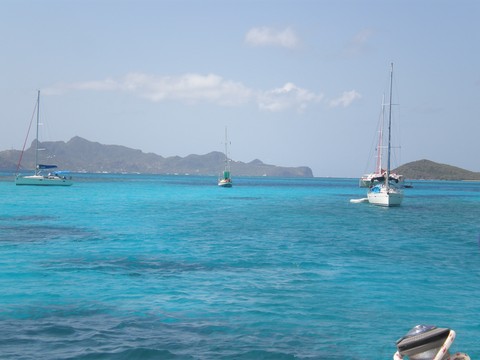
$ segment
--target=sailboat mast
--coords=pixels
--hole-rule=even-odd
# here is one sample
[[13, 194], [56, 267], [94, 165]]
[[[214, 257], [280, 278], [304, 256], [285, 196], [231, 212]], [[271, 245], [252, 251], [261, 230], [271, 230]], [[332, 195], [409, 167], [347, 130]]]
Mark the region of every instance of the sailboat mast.
[[388, 189], [389, 183], [390, 172], [391, 160], [391, 129], [392, 107], [392, 99], [393, 77], [393, 63], [391, 63], [390, 84], [389, 105], [389, 114], [388, 135], [388, 149], [387, 155], [388, 157], [387, 162], [386, 181], [386, 185]]
[[383, 95], [382, 98], [382, 111], [380, 123], [379, 135], [377, 145], [377, 155], [376, 174], [381, 174], [382, 172], [382, 164], [383, 138], [383, 134], [385, 115], [385, 95]]
[[227, 153], [227, 129], [225, 126], [225, 154], [226, 162], [228, 158]]
[[227, 171], [228, 169], [228, 142], [227, 131], [227, 127], [225, 127], [225, 165]]
[[40, 103], [40, 90], [38, 90], [37, 99], [37, 111], [36, 128], [36, 132], [35, 151], [35, 174], [37, 175], [39, 170], [38, 167], [38, 148], [39, 128], [39, 123]]

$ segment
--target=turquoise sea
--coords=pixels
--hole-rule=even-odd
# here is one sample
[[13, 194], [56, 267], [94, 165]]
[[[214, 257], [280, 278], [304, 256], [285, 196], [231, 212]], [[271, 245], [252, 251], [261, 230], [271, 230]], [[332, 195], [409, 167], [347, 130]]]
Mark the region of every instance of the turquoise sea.
[[316, 178], [312, 179], [236, 178], [232, 189], [218, 188], [214, 177], [123, 175], [77, 175], [74, 186], [62, 188], [15, 187], [12, 176], [3, 176], [0, 186], [0, 359], [351, 359], [391, 359], [395, 350], [395, 341], [417, 324], [430, 324], [455, 329], [457, 338], [451, 349], [468, 353], [474, 360], [480, 358], [480, 183], [415, 181], [400, 208], [378, 208], [365, 203], [352, 204], [349, 199], [364, 197], [366, 191], [357, 187], [357, 179]]

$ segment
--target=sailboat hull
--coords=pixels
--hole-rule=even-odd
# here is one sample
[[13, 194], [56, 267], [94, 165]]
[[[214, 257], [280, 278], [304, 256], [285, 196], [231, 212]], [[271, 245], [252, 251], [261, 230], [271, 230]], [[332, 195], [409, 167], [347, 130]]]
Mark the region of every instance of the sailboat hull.
[[220, 181], [219, 179], [218, 186], [223, 187], [227, 187], [225, 188], [232, 187], [232, 183], [230, 179], [221, 179]]
[[374, 205], [387, 207], [400, 206], [403, 200], [403, 192], [397, 189], [393, 188], [386, 188], [382, 186], [379, 191], [369, 191], [367, 196], [369, 203]]
[[70, 186], [74, 183], [71, 179], [55, 176], [31, 175], [33, 176], [17, 176], [15, 180], [16, 185], [44, 186]]

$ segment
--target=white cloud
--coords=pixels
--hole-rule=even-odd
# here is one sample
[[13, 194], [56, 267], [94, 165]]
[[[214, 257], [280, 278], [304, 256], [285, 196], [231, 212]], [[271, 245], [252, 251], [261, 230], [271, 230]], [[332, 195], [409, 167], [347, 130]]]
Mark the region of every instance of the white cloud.
[[215, 103], [222, 105], [236, 105], [248, 102], [252, 95], [252, 91], [240, 83], [226, 80], [219, 76], [214, 74], [203, 75], [199, 74], [186, 74], [176, 77], [169, 76], [161, 77], [147, 76], [143, 74], [128, 74], [124, 83], [129, 84], [127, 88], [138, 92], [142, 96], [155, 102], [163, 101], [168, 99], [185, 101], [189, 103], [194, 103], [204, 101]]
[[347, 46], [345, 51], [348, 56], [354, 56], [362, 53], [368, 50], [368, 41], [371, 37], [374, 32], [370, 29], [364, 29], [355, 34], [354, 36], [350, 41]]
[[350, 90], [352, 91], [346, 91], [339, 97], [330, 101], [329, 104], [332, 107], [340, 107], [338, 106], [346, 107], [348, 106], [354, 101], [361, 98], [361, 94], [354, 90]]
[[57, 94], [72, 90], [117, 91], [131, 92], [155, 102], [170, 100], [178, 100], [193, 103], [204, 101], [215, 103], [222, 105], [238, 105], [249, 101], [253, 95], [253, 92], [242, 84], [238, 82], [226, 80], [219, 76], [214, 74], [203, 75], [199, 74], [185, 74], [177, 77], [171, 76], [155, 76], [142, 73], [130, 73], [118, 80], [108, 79], [97, 81], [90, 81], [67, 84], [59, 84], [44, 90], [46, 94]]
[[267, 27], [262, 27], [258, 28], [254, 28], [250, 29], [246, 35], [245, 40], [246, 43], [255, 46], [278, 46], [292, 49], [298, 45], [299, 41], [294, 31], [289, 27], [283, 30], [277, 30]]
[[318, 102], [322, 100], [323, 96], [322, 94], [318, 95], [298, 87], [291, 83], [286, 83], [283, 87], [268, 91], [263, 93], [258, 96], [258, 102], [260, 109], [271, 111], [282, 111], [291, 108], [295, 108], [300, 111], [306, 108], [307, 104], [313, 102]]
[[43, 93], [46, 95], [57, 95], [65, 93], [72, 90], [85, 90], [106, 91], [110, 91], [117, 90], [121, 88], [121, 84], [116, 81], [112, 79], [108, 78], [109, 79], [72, 83], [68, 84], [60, 83], [43, 89]]
[[107, 91], [116, 90], [119, 86], [119, 85], [115, 80], [111, 79], [105, 79], [107, 80], [99, 81], [92, 81], [72, 84], [72, 88], [74, 89], [83, 90], [88, 90]]
[[[293, 109], [301, 112], [310, 104], [324, 102], [324, 95], [320, 93], [315, 93], [289, 82], [281, 87], [266, 91], [250, 89], [240, 82], [225, 79], [215, 74], [204, 74], [189, 73], [178, 76], [159, 76], [142, 73], [130, 73], [119, 79], [108, 78], [104, 80], [98, 80], [56, 85], [44, 90], [45, 94], [54, 95], [76, 90], [107, 91], [113, 91], [126, 92], [149, 100], [153, 102], [178, 101], [187, 104], [193, 104], [205, 102], [222, 106], [238, 106], [250, 103], [256, 103], [261, 110], [274, 112], [278, 112]], [[329, 107], [346, 107], [362, 96], [354, 90], [345, 92], [339, 97], [328, 102]]]

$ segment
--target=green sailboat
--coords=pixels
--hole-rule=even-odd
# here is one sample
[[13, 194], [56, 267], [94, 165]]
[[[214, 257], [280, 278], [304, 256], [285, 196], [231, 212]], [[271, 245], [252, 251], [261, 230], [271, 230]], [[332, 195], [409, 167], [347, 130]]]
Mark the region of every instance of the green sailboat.
[[228, 145], [227, 128], [225, 128], [225, 164], [222, 176], [221, 177], [218, 181], [218, 186], [228, 188], [232, 187], [233, 183], [232, 184], [230, 165], [230, 160], [228, 156]]

